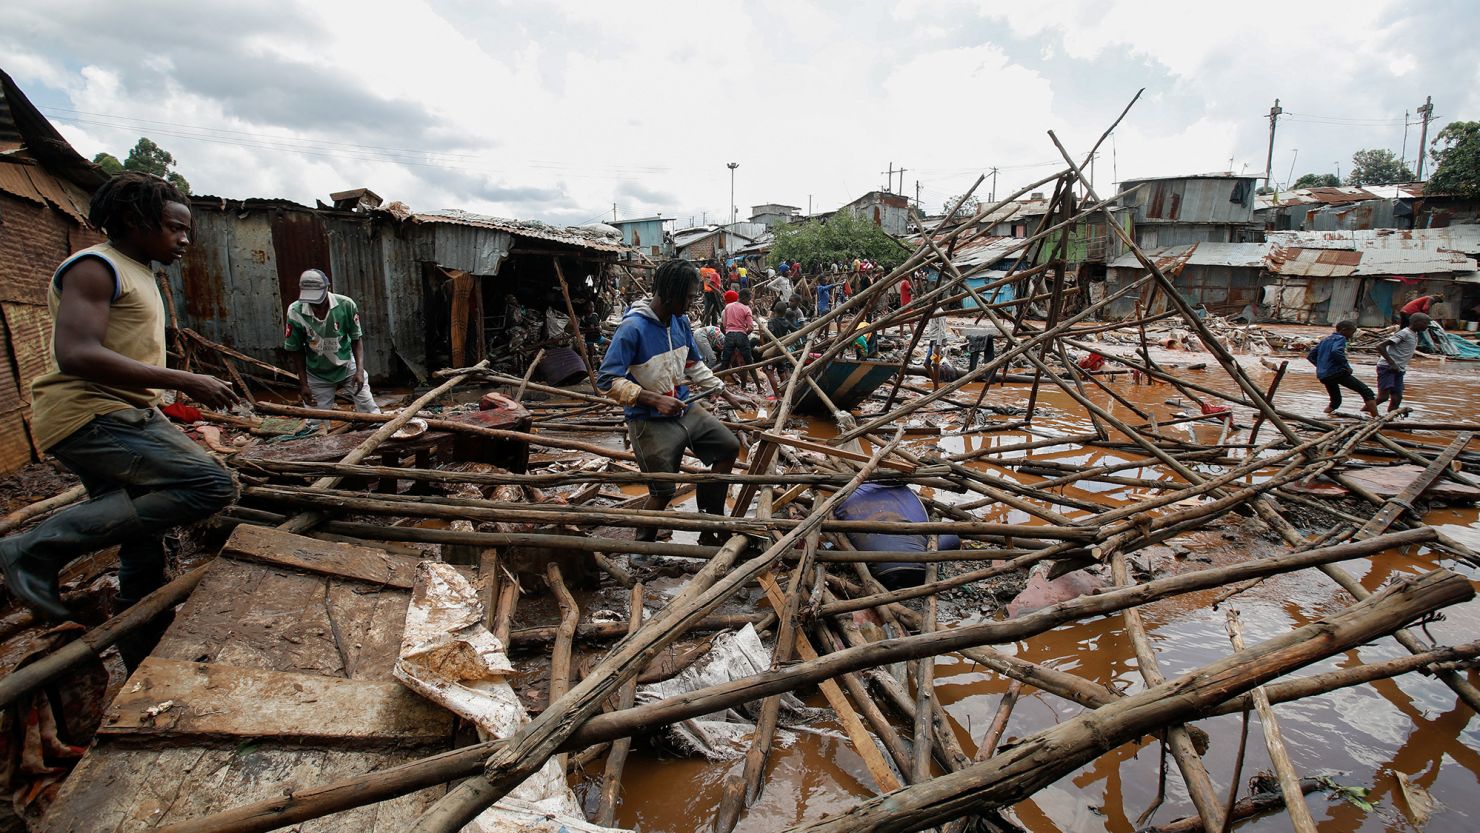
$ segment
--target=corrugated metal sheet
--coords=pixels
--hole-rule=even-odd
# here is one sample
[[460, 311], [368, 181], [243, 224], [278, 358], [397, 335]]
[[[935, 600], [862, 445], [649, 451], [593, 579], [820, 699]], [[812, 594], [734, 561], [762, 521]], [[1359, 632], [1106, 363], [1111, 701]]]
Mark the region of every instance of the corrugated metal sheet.
[[426, 226], [422, 234], [429, 235], [432, 242], [430, 259], [445, 268], [461, 270], [478, 275], [497, 275], [503, 260], [507, 257], [513, 245], [513, 236], [508, 232], [489, 228], [447, 223], [439, 223]]
[[[1206, 243], [1155, 248], [1144, 252], [1154, 260], [1172, 262], [1182, 257], [1195, 245], [1191, 257], [1187, 259], [1188, 265], [1207, 266], [1223, 266], [1262, 269], [1269, 245], [1261, 243]], [[1123, 268], [1140, 269], [1140, 262], [1133, 253], [1126, 253], [1107, 265], [1111, 268]]]
[[1148, 180], [1128, 180], [1120, 184], [1123, 190], [1142, 185], [1139, 190], [1125, 198], [1125, 205], [1135, 210], [1134, 220], [1138, 225], [1147, 222], [1216, 223], [1246, 223], [1252, 220], [1254, 206], [1253, 195], [1254, 177], [1199, 178], [1172, 178]]
[[50, 371], [52, 367], [52, 321], [48, 307], [29, 304], [13, 303], [3, 303], [0, 308], [9, 337], [12, 359], [18, 372], [17, 379], [21, 398], [28, 406], [31, 400], [30, 385], [34, 379]]
[[45, 199], [27, 175], [25, 170], [28, 166], [0, 161], [0, 190], [13, 196], [40, 204], [45, 205]]
[[1307, 248], [1365, 248], [1379, 246], [1390, 248], [1401, 247], [1480, 254], [1480, 225], [1458, 225], [1443, 228], [1421, 229], [1384, 229], [1313, 232], [1292, 231], [1268, 232], [1267, 239], [1274, 244]]
[[282, 361], [278, 350], [284, 334], [283, 304], [273, 246], [271, 216], [263, 211], [212, 210], [196, 201], [193, 207], [193, 242], [185, 258], [168, 269], [178, 322], [239, 351], [271, 361]]
[[588, 235], [577, 229], [561, 229], [541, 223], [527, 222], [478, 214], [454, 209], [448, 209], [415, 214], [412, 219], [417, 223], [434, 224], [454, 224], [503, 231], [518, 237], [535, 239], [604, 252], [621, 253], [628, 250], [619, 240]]
[[29, 417], [29, 407], [22, 401], [18, 384], [14, 377], [6, 338], [0, 336], [0, 471], [12, 471], [28, 464], [32, 458], [32, 442], [29, 436], [26, 423]]

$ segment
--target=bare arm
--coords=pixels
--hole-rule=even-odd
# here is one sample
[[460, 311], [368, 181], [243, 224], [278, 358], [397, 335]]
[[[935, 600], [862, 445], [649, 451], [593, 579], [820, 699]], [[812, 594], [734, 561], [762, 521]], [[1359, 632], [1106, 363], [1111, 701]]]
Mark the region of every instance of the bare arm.
[[104, 264], [92, 257], [77, 262], [65, 271], [54, 329], [54, 346], [59, 368], [63, 373], [100, 384], [141, 389], [173, 389], [182, 391], [211, 408], [229, 407], [239, 399], [225, 383], [213, 377], [160, 367], [130, 359], [104, 346], [114, 289], [114, 278]]
[[365, 366], [363, 354], [363, 339], [356, 339], [352, 341], [352, 353], [356, 368], [356, 373], [351, 382], [351, 390], [357, 394], [368, 377], [368, 371]]
[[293, 366], [298, 379], [300, 400], [311, 406], [315, 404], [308, 381], [305, 354], [301, 351], [291, 351], [290, 355]]

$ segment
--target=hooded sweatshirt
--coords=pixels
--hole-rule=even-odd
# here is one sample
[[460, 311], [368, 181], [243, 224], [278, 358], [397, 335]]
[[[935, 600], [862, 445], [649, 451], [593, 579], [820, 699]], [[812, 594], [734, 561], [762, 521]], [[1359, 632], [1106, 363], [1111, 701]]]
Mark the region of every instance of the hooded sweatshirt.
[[601, 391], [625, 406], [624, 415], [627, 420], [676, 419], [664, 416], [653, 408], [634, 402], [641, 389], [683, 400], [688, 396], [688, 380], [704, 391], [722, 387], [722, 383], [704, 363], [687, 316], [674, 314], [665, 328], [646, 300], [640, 300], [628, 309], [612, 338], [598, 373], [597, 384]]

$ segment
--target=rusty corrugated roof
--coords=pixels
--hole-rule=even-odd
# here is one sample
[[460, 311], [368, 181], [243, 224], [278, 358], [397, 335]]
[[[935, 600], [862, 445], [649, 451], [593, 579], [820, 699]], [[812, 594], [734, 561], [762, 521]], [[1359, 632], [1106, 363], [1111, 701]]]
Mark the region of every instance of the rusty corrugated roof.
[[495, 217], [454, 209], [415, 213], [412, 218], [415, 223], [448, 223], [503, 231], [517, 237], [536, 239], [603, 252], [622, 253], [630, 250], [623, 244], [606, 237], [597, 237], [569, 227], [563, 229], [541, 223]]

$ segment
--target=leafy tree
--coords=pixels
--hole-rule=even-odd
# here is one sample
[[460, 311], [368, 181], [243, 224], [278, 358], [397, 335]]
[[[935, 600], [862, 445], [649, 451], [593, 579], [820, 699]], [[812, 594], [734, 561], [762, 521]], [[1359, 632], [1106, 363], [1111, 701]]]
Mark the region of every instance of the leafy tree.
[[114, 156], [105, 152], [100, 152], [94, 156], [92, 161], [99, 166], [110, 177], [122, 172], [125, 170], [124, 165]]
[[1335, 187], [1341, 184], [1339, 179], [1336, 175], [1329, 173], [1318, 174], [1314, 173], [1308, 173], [1301, 176], [1291, 185], [1291, 189], [1302, 189], [1320, 187]]
[[1480, 198], [1480, 121], [1453, 121], [1439, 132], [1431, 144], [1431, 157], [1434, 162], [1433, 172], [1425, 187], [1426, 193], [1438, 193]]
[[111, 176], [126, 170], [150, 174], [164, 178], [187, 195], [191, 192], [189, 183], [182, 175], [172, 169], [176, 163], [175, 158], [168, 152], [146, 137], [141, 137], [122, 163], [113, 155], [103, 152], [94, 156], [93, 162], [99, 165], [105, 173]]
[[[968, 219], [976, 213], [981, 207], [980, 200], [974, 195], [967, 198], [953, 216], [947, 217], [947, 221], [956, 221]], [[961, 195], [956, 195], [945, 201], [941, 209], [943, 214], [950, 212], [957, 202], [961, 199]]]
[[1347, 184], [1352, 186], [1375, 185], [1387, 185], [1414, 181], [1414, 174], [1409, 167], [1388, 150], [1379, 148], [1358, 150], [1352, 157], [1353, 166]]
[[850, 211], [842, 210], [823, 220], [814, 220], [777, 226], [773, 230], [776, 240], [770, 252], [771, 263], [777, 263], [782, 260], [799, 261], [805, 264], [812, 265], [863, 258], [886, 264], [900, 260], [902, 250], [886, 232], [868, 218]]

